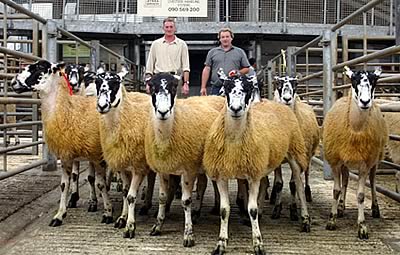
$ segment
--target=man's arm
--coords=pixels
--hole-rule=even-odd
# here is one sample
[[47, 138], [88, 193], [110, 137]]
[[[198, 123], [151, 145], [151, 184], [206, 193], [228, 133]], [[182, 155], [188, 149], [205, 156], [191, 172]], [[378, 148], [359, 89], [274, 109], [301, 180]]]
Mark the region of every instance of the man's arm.
[[206, 96], [207, 94], [207, 84], [210, 74], [210, 66], [208, 66], [206, 65], [203, 69], [202, 73], [201, 88], [200, 94], [203, 96]]
[[249, 71], [249, 67], [243, 67], [245, 68], [242, 68], [238, 71], [242, 74], [240, 75], [244, 75], [248, 73]]
[[189, 95], [189, 71], [184, 71], [183, 76], [183, 84], [182, 93], [185, 95]]
[[183, 84], [182, 93], [185, 95], [189, 95], [189, 75], [190, 69], [189, 60], [189, 56], [187, 44], [184, 42], [181, 58], [181, 67], [183, 71]]

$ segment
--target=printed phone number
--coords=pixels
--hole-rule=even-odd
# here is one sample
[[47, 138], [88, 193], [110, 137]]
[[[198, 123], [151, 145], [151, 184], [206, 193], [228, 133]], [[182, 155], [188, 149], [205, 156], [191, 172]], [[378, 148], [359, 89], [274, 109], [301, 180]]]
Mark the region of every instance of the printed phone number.
[[168, 10], [170, 12], [200, 12], [200, 8], [198, 7], [169, 7]]

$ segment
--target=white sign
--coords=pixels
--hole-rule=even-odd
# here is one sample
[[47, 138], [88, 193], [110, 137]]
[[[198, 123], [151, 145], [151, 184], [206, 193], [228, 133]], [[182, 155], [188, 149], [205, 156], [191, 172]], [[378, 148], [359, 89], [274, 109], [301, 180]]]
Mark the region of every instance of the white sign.
[[140, 16], [155, 16], [178, 17], [207, 17], [207, 0], [138, 0], [137, 14]]

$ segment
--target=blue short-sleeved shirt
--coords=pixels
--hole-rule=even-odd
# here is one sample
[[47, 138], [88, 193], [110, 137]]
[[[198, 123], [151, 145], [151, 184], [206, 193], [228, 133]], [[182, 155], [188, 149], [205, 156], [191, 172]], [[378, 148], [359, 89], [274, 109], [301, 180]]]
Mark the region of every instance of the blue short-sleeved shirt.
[[221, 87], [222, 85], [218, 77], [217, 72], [221, 67], [226, 75], [232, 70], [239, 70], [246, 67], [250, 66], [246, 55], [244, 51], [237, 47], [233, 46], [230, 50], [226, 51], [220, 46], [210, 50], [207, 55], [205, 63], [206, 66], [210, 66], [212, 74], [210, 81], [211, 85], [215, 87]]

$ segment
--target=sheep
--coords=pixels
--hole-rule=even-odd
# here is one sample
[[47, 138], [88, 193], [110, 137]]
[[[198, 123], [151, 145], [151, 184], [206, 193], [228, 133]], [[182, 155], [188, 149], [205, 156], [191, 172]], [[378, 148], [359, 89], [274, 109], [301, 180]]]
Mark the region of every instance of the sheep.
[[[148, 95], [135, 92], [127, 93], [124, 86], [120, 83], [127, 72], [125, 68], [123, 71], [117, 75], [109, 72], [100, 73], [96, 79], [97, 101], [97, 111], [101, 113], [100, 124], [100, 132], [101, 144], [104, 158], [112, 171], [121, 170], [121, 176], [123, 180], [123, 188], [124, 204], [122, 213], [116, 222], [115, 226], [120, 228], [125, 227], [123, 237], [132, 239], [135, 235], [136, 224], [135, 219], [135, 205], [139, 188], [143, 178], [151, 171], [146, 161], [144, 147], [144, 130], [147, 124], [149, 103], [150, 99]], [[129, 188], [127, 172], [131, 175], [131, 183]], [[147, 201], [151, 202], [152, 193], [151, 196], [146, 196]], [[152, 192], [152, 186], [147, 189]]]
[[95, 82], [96, 73], [89, 70], [89, 67], [76, 64], [70, 64], [66, 66], [65, 71], [71, 85], [73, 91], [75, 95], [90, 96], [95, 96], [96, 94]]
[[[305, 143], [308, 162], [308, 166], [304, 172], [305, 178], [305, 194], [307, 203], [312, 201], [311, 190], [309, 184], [309, 166], [319, 144], [319, 128], [315, 114], [313, 110], [309, 105], [302, 103], [296, 93], [297, 85], [297, 78], [287, 77], [274, 77], [277, 85], [274, 94], [274, 100], [290, 107], [294, 112], [299, 123], [300, 127]], [[280, 196], [276, 191], [278, 190], [282, 190], [282, 173], [280, 167], [275, 170], [275, 177], [274, 184], [271, 195], [270, 202], [278, 205], [271, 216], [274, 218], [279, 218], [281, 209]], [[295, 191], [293, 177], [290, 182], [290, 188], [293, 200], [295, 198]], [[291, 207], [291, 220], [297, 220], [296, 209]], [[275, 201], [277, 196], [279, 198]]]
[[302, 226], [301, 231], [310, 232], [310, 217], [308, 213], [299, 170], [306, 168], [307, 162], [303, 138], [295, 115], [289, 108], [275, 102], [265, 101], [249, 106], [254, 84], [244, 76], [227, 78], [223, 84], [226, 97], [226, 104], [212, 125], [207, 135], [204, 152], [203, 163], [207, 176], [216, 181], [221, 199], [220, 216], [221, 224], [219, 240], [212, 254], [225, 254], [228, 238], [228, 222], [230, 211], [229, 201], [228, 180], [234, 178], [247, 180], [249, 184], [249, 191], [248, 212], [251, 222], [253, 237], [253, 247], [256, 254], [264, 254], [261, 234], [258, 223], [258, 210], [257, 201], [261, 179], [270, 173], [287, 157], [296, 181], [297, 192], [301, 201]]
[[[94, 183], [96, 180], [96, 185], [102, 194], [104, 205], [104, 210], [102, 222], [107, 224], [112, 222], [112, 205], [105, 184], [105, 166], [102, 156], [99, 129], [99, 113], [95, 110], [96, 100], [94, 97], [85, 97], [76, 95], [71, 96], [72, 89], [68, 85], [67, 78], [59, 74], [63, 64], [52, 64], [45, 60], [41, 60], [31, 65], [27, 66], [23, 72], [19, 74], [14, 78], [12, 86], [17, 93], [36, 89], [40, 90], [44, 140], [48, 146], [49, 150], [53, 153], [61, 160], [63, 172], [61, 180], [61, 197], [59, 210], [52, 220], [49, 225], [55, 227], [62, 224], [62, 220], [66, 215], [66, 201], [69, 188], [72, 165], [74, 160], [81, 159], [88, 159], [91, 164], [88, 180], [91, 185], [91, 198], [89, 211], [97, 210], [97, 199], [95, 194]], [[94, 179], [93, 168], [98, 176]], [[77, 178], [73, 174], [72, 178]]]
[[194, 245], [194, 239], [192, 227], [191, 210], [192, 199], [191, 195], [196, 176], [203, 171], [201, 167], [202, 161], [204, 143], [206, 134], [218, 112], [204, 100], [211, 100], [204, 97], [192, 97], [188, 99], [176, 100], [178, 82], [177, 78], [168, 73], [160, 73], [153, 76], [149, 83], [151, 95], [151, 99], [150, 115], [147, 127], [145, 131], [145, 145], [146, 159], [151, 168], [157, 172], [160, 177], [159, 200], [159, 209], [156, 222], [151, 231], [150, 235], [160, 235], [165, 218], [166, 198], [166, 192], [170, 174], [182, 176], [182, 205], [184, 209], [185, 217], [185, 225], [183, 246], [190, 247]]
[[388, 131], [385, 121], [379, 108], [374, 102], [374, 90], [382, 70], [378, 69], [373, 72], [360, 71], [353, 73], [350, 69], [346, 67], [346, 74], [351, 80], [352, 86], [348, 97], [343, 97], [335, 102], [335, 103], [326, 115], [323, 127], [323, 140], [324, 156], [331, 168], [334, 180], [332, 209], [329, 218], [326, 229], [331, 230], [336, 230], [336, 218], [344, 215], [346, 192], [349, 172], [349, 168], [354, 168], [359, 170], [359, 177], [357, 193], [358, 209], [358, 237], [361, 239], [368, 239], [368, 230], [364, 216], [364, 190], [366, 179], [368, 175], [370, 180], [372, 197], [372, 215], [375, 219], [380, 217], [379, 207], [377, 202], [375, 176], [377, 165], [384, 154], [384, 147], [388, 140]]

